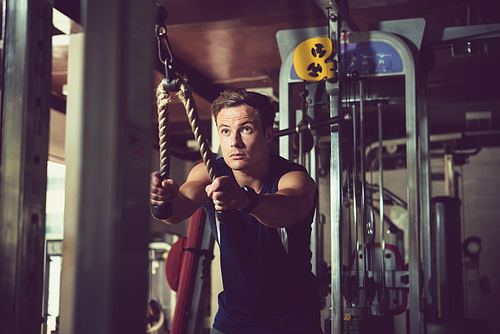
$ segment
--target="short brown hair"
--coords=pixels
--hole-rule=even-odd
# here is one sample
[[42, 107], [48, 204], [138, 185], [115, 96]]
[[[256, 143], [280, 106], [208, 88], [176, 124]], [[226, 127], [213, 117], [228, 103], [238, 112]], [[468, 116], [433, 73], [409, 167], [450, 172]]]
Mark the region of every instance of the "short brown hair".
[[276, 108], [271, 97], [259, 93], [248, 91], [242, 87], [235, 90], [231, 89], [224, 90], [217, 99], [213, 102], [211, 110], [212, 114], [216, 122], [219, 112], [223, 109], [243, 105], [247, 105], [251, 107], [255, 110], [257, 115], [262, 122], [263, 130], [273, 126], [276, 112]]

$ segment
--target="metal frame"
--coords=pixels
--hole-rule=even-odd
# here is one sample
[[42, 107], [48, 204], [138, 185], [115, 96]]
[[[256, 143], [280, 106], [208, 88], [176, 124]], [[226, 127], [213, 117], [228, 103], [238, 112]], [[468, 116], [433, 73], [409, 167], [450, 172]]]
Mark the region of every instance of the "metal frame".
[[49, 131], [51, 65], [52, 6], [50, 1], [5, 0], [4, 4], [3, 64], [2, 101], [2, 118], [0, 212], [0, 296], [0, 333], [35, 333], [41, 330], [42, 320], [45, 232], [45, 212]]
[[74, 191], [79, 199], [75, 204], [76, 230], [74, 243], [76, 256], [74, 268], [65, 268], [75, 272], [74, 292], [73, 299], [70, 303], [74, 309], [70, 331], [74, 333], [107, 333], [144, 332], [146, 321], [148, 250], [150, 216], [148, 198], [148, 188], [151, 154], [149, 144], [152, 137], [153, 83], [153, 70], [151, 66], [155, 52], [153, 29], [153, 2], [88, 0], [82, 2], [82, 21], [85, 28], [85, 43], [82, 128], [80, 140], [75, 143], [78, 156], [75, 160], [82, 162], [72, 176], [81, 180], [81, 188]]
[[[335, 190], [331, 190], [330, 203], [332, 250], [332, 275], [331, 279], [332, 295], [339, 298], [332, 298], [331, 305], [332, 327], [333, 333], [339, 333], [341, 329], [342, 313], [343, 313], [341, 293], [341, 266], [342, 252], [341, 247], [336, 248], [332, 245], [341, 245], [341, 196], [340, 177], [341, 171], [340, 160], [340, 143], [338, 125], [331, 131], [330, 178], [330, 188]], [[297, 125], [296, 113], [289, 110], [291, 100], [290, 93], [290, 83], [299, 83], [304, 81], [290, 79], [290, 71], [293, 64], [293, 51], [298, 44], [311, 37], [326, 36], [334, 40], [334, 46], [340, 39], [340, 21], [330, 21], [330, 27], [321, 27], [279, 31], [277, 37], [282, 63], [280, 74], [280, 83], [279, 126], [280, 130], [288, 129]], [[334, 83], [326, 82], [325, 89], [330, 98], [330, 117], [336, 117], [340, 115], [340, 86], [338, 82]], [[282, 156], [289, 159], [292, 157], [292, 145], [290, 137], [282, 136], [279, 140], [279, 151]], [[319, 224], [315, 218], [312, 228], [313, 230], [311, 241], [311, 245], [313, 252], [313, 262], [315, 259], [315, 246], [318, 241], [316, 230]], [[316, 151], [312, 151], [306, 160], [309, 165], [309, 171], [313, 173], [314, 180], [316, 178], [316, 165], [312, 163]], [[308, 109], [308, 116], [314, 119], [314, 106]], [[315, 99], [311, 97], [310, 104], [316, 103]], [[338, 53], [334, 57], [337, 59]]]
[[403, 72], [400, 74], [405, 76], [406, 133], [407, 165], [407, 192], [409, 232], [409, 257], [410, 295], [414, 297], [410, 299], [410, 332], [415, 334], [420, 333], [423, 329], [423, 318], [421, 315], [421, 302], [420, 295], [421, 291], [420, 274], [420, 265], [421, 261], [420, 256], [420, 186], [421, 188], [419, 173], [420, 152], [418, 147], [419, 135], [417, 126], [419, 122], [417, 111], [416, 73], [413, 54], [407, 44], [403, 42], [400, 38], [392, 34], [376, 31], [364, 32], [351, 33], [349, 42], [353, 43], [357, 43], [365, 41], [374, 41], [383, 42], [393, 47], [400, 56], [403, 62]]
[[[403, 64], [403, 72], [396, 74], [405, 78], [405, 108], [407, 138], [406, 142], [407, 152], [408, 219], [409, 227], [410, 248], [409, 252], [410, 262], [409, 274], [410, 278], [410, 294], [415, 297], [410, 300], [410, 333], [421, 333], [423, 329], [423, 318], [421, 313], [420, 254], [420, 233], [421, 221], [420, 202], [428, 203], [421, 199], [420, 187], [427, 189], [424, 195], [428, 193], [427, 180], [421, 181], [419, 163], [428, 163], [427, 156], [427, 140], [426, 114], [418, 115], [417, 110], [417, 97], [416, 76], [414, 58], [409, 46], [401, 39], [395, 35], [383, 32], [373, 31], [371, 32], [352, 32], [349, 37], [351, 43], [370, 41], [382, 42], [391, 46], [401, 57]], [[341, 227], [340, 156], [341, 151], [338, 131], [331, 131], [331, 198], [332, 278], [331, 282], [332, 290], [331, 308], [332, 332], [337, 333], [341, 332], [343, 318], [341, 286], [341, 251], [332, 245], [341, 245]], [[280, 129], [290, 128], [295, 121], [295, 113], [289, 113], [289, 84], [293, 82], [289, 77], [292, 64], [293, 50], [294, 43], [287, 42], [292, 45], [287, 46], [279, 45], [283, 63], [280, 74]], [[281, 32], [278, 35], [278, 42], [286, 37], [294, 37], [295, 45], [309, 37], [324, 36], [328, 34], [328, 28], [311, 28], [301, 30]], [[331, 117], [337, 116], [340, 109], [340, 84], [327, 83], [327, 92], [330, 98]], [[290, 140], [286, 138], [280, 138], [280, 153], [286, 157], [290, 156]], [[417, 125], [423, 128], [424, 138], [419, 137]], [[427, 211], [423, 211], [424, 216], [428, 218]], [[334, 34], [332, 39], [340, 40]]]

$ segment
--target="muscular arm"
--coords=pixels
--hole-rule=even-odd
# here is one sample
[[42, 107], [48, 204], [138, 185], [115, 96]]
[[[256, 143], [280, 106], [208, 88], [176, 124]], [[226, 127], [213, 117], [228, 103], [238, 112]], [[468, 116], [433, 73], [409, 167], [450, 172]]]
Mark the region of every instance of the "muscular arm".
[[316, 191], [316, 187], [315, 183], [309, 175], [303, 172], [297, 171], [286, 173], [281, 179], [278, 185], [278, 191], [274, 194], [269, 194], [259, 195], [260, 199], [259, 203], [253, 211], [252, 215], [263, 224], [269, 227], [286, 228], [304, 219], [311, 211], [313, 207]]
[[173, 207], [173, 213], [171, 217], [162, 221], [171, 224], [176, 224], [191, 216], [194, 212], [208, 200], [205, 190], [205, 188], [211, 181], [207, 171], [203, 163], [197, 165], [191, 170], [185, 183], [179, 188], [173, 180], [164, 180], [162, 183], [163, 187], [158, 187], [159, 183], [159, 179], [155, 183], [154, 176], [152, 176], [151, 187], [151, 197], [150, 201], [152, 205], [162, 205], [171, 200]]
[[[316, 190], [316, 184], [306, 172], [294, 171], [286, 174], [280, 180], [278, 186], [278, 191], [274, 194], [269, 194], [259, 195], [259, 203], [253, 210], [252, 215], [263, 224], [269, 227], [288, 227], [302, 220], [309, 214], [313, 207]], [[215, 210], [222, 210], [241, 209], [247, 207], [250, 203], [248, 196], [237, 184], [228, 177], [220, 177], [207, 187], [207, 194], [214, 200]]]

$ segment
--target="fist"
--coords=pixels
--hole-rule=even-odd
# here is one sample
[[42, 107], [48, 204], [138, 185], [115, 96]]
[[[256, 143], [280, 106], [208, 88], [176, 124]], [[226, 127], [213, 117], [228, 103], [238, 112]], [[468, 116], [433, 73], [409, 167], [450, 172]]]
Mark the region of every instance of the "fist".
[[216, 210], [220, 211], [225, 210], [238, 209], [243, 208], [248, 205], [249, 200], [247, 195], [245, 193], [233, 179], [229, 176], [222, 176], [214, 179], [212, 183], [207, 185], [205, 189], [208, 197], [212, 198], [214, 205]]
[[172, 179], [168, 179], [162, 180], [158, 172], [154, 172], [150, 174], [150, 205], [156, 206], [160, 206], [172, 201], [176, 197], [179, 192], [179, 187], [177, 183]]

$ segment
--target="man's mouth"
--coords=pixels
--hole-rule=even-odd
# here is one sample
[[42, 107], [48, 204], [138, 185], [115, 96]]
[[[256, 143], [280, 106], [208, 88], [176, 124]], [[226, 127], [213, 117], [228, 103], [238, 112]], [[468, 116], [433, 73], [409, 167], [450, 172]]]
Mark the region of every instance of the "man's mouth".
[[241, 159], [245, 157], [245, 155], [241, 153], [232, 153], [230, 156], [230, 158], [235, 159]]

